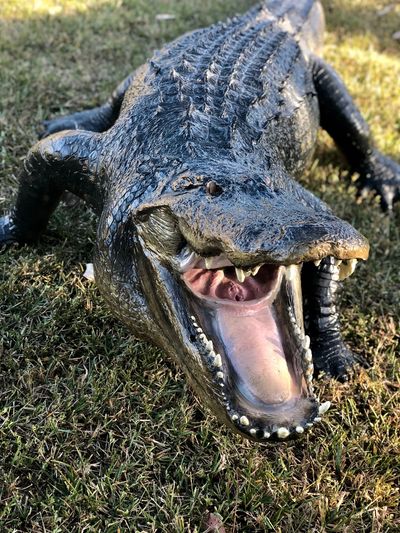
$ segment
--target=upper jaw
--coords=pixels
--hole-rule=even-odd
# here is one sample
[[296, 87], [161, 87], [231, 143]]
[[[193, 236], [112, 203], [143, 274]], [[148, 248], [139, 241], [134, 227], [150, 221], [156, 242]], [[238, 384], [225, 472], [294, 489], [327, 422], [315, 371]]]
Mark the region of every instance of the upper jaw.
[[[226, 219], [222, 212], [212, 223], [204, 222], [200, 225], [196, 218], [191, 224], [182, 218], [178, 217], [179, 230], [189, 249], [195, 252], [203, 258], [215, 258], [222, 255], [234, 265], [243, 269], [256, 266], [263, 263], [285, 265], [297, 264], [317, 261], [329, 256], [345, 261], [353, 259], [362, 260], [368, 259], [369, 251], [368, 241], [348, 223], [329, 213], [318, 214], [305, 212], [300, 220], [295, 217], [293, 221], [287, 213], [282, 221], [282, 213], [276, 220], [270, 220], [274, 210], [266, 214], [267, 221], [259, 220], [249, 223], [249, 213], [245, 221], [231, 217]], [[248, 224], [244, 232], [242, 224]]]

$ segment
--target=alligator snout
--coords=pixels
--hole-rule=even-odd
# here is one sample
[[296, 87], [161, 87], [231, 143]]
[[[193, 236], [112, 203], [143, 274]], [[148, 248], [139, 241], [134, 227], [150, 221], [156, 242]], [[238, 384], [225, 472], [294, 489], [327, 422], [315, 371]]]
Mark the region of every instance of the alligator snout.
[[246, 207], [237, 205], [227, 213], [219, 209], [213, 214], [211, 209], [203, 210], [178, 216], [180, 231], [187, 242], [195, 251], [203, 256], [225, 254], [234, 265], [241, 267], [249, 267], [264, 263], [288, 265], [317, 260], [329, 256], [344, 260], [353, 259], [367, 259], [369, 251], [368, 241], [348, 223], [336, 217], [328, 211], [316, 211], [307, 206], [299, 205], [289, 210], [270, 205], [253, 205]]

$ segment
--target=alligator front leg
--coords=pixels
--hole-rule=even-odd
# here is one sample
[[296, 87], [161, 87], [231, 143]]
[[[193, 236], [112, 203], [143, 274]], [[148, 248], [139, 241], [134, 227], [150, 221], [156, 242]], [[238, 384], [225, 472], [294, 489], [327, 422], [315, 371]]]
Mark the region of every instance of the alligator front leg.
[[130, 86], [136, 74], [136, 70], [122, 82], [114, 91], [108, 101], [102, 105], [95, 108], [45, 121], [42, 123], [43, 129], [40, 133], [39, 137], [44, 138], [52, 134], [65, 130], [83, 130], [97, 132], [103, 132], [109, 129], [115, 122], [118, 118], [123, 100], [126, 92]]
[[50, 216], [57, 206], [64, 191], [72, 192], [87, 202], [95, 211], [100, 212], [103, 200], [102, 188], [97, 179], [97, 157], [100, 141], [100, 135], [88, 132], [80, 132], [69, 131], [53, 135], [37, 143], [29, 152], [20, 176], [20, 183], [15, 206], [10, 215], [0, 218], [0, 245], [14, 242], [23, 243], [28, 243], [36, 241], [46, 227]]
[[314, 58], [313, 69], [314, 83], [317, 91], [321, 115], [321, 125], [331, 136], [349, 161], [352, 171], [359, 173], [360, 177], [357, 183], [360, 197], [371, 190], [380, 197], [382, 210], [391, 210], [394, 203], [400, 199], [400, 165], [396, 162], [385, 156], [375, 148], [369, 128], [348, 92], [343, 82], [333, 68], [319, 58]]
[[314, 365], [317, 372], [323, 371], [328, 375], [346, 381], [349, 370], [357, 363], [365, 363], [362, 359], [354, 355], [342, 340], [338, 305], [340, 285], [340, 272], [337, 260], [333, 257], [327, 257], [316, 267], [312, 262], [304, 265], [302, 277], [304, 289], [306, 325], [306, 332], [310, 336]]

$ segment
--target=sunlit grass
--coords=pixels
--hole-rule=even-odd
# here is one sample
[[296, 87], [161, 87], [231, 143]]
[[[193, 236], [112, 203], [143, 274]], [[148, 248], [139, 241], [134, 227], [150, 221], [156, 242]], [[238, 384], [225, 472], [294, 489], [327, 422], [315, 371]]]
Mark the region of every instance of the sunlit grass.
[[[137, 341], [110, 315], [96, 288], [81, 278], [85, 263], [90, 261], [95, 234], [95, 218], [81, 206], [59, 208], [43, 241], [37, 248], [13, 249], [0, 256], [0, 531], [56, 532], [61, 531], [130, 531], [201, 532], [205, 512], [220, 512], [229, 531], [326, 532], [393, 532], [399, 530], [399, 401], [400, 231], [399, 208], [390, 220], [373, 204], [354, 205], [354, 191], [342, 177], [343, 165], [329, 138], [322, 132], [317, 153], [319, 164], [303, 181], [371, 240], [372, 256], [345, 285], [343, 312], [344, 333], [354, 351], [365, 356], [373, 367], [358, 374], [345, 386], [324, 380], [318, 386], [321, 398], [332, 400], [333, 409], [322, 424], [297, 444], [268, 447], [251, 444], [226, 431], [197, 401], [188, 388], [183, 375], [160, 351]], [[252, 0], [175, 0], [55, 1], [31, 2], [0, 0], [0, 186], [0, 210], [9, 206], [16, 189], [16, 176], [24, 155], [36, 138], [36, 129], [43, 118], [96, 105], [107, 97], [117, 83], [159, 46], [183, 32], [207, 24], [253, 5]], [[400, 155], [400, 44], [391, 38], [400, 27], [399, 7], [385, 17], [378, 17], [375, 0], [327, 0], [327, 42], [325, 57], [339, 70], [371, 125], [379, 146], [398, 159]], [[156, 13], [171, 13], [177, 18], [164, 23], [156, 22]]]

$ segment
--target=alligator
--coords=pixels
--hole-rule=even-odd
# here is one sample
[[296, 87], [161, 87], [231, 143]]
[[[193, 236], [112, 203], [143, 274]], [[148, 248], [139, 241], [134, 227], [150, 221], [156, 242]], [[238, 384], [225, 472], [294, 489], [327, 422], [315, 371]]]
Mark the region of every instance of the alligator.
[[315, 374], [322, 372], [343, 380], [357, 360], [342, 339], [338, 296], [341, 282], [353, 272], [358, 260], [367, 260], [370, 246], [365, 238], [298, 182], [312, 161], [319, 126], [329, 133], [357, 175], [359, 192], [371, 191], [380, 196], [382, 208], [389, 211], [400, 197], [400, 165], [377, 150], [366, 123], [337, 73], [321, 58], [324, 24], [322, 5], [317, 0], [268, 0], [225, 22], [188, 33], [155, 52], [152, 58], [122, 82], [103, 106], [46, 121], [40, 140], [29, 152], [23, 165], [15, 206], [0, 221], [0, 242], [5, 246], [11, 243], [34, 243], [45, 229], [65, 190], [83, 199], [99, 217], [94, 263], [95, 280], [106, 301], [137, 338], [153, 342], [178, 362], [195, 391], [220, 421], [247, 438], [262, 442], [296, 438], [314, 425], [329, 408], [329, 402], [321, 403], [314, 391]]

